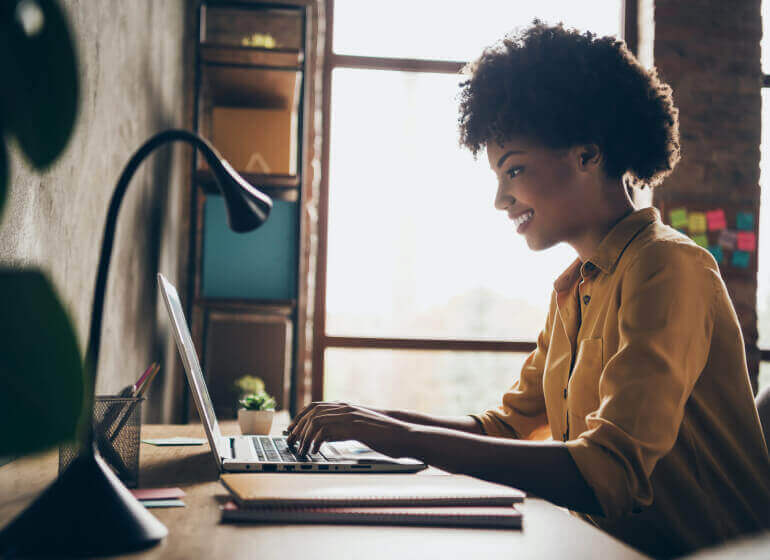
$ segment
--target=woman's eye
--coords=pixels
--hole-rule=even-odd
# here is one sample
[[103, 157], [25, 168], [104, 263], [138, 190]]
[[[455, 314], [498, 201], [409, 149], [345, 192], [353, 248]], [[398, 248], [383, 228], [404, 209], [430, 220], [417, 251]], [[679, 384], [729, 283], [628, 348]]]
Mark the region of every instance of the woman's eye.
[[514, 178], [523, 171], [524, 168], [520, 166], [516, 167], [514, 167], [510, 169], [507, 173], [510, 178]]

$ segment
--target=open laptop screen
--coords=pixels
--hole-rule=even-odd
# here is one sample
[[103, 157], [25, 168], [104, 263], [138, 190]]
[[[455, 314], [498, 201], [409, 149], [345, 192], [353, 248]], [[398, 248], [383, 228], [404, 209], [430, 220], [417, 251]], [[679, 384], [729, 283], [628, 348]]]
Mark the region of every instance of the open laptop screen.
[[173, 326], [175, 337], [192, 389], [193, 395], [205, 426], [212, 448], [216, 449], [218, 457], [222, 457], [222, 450], [218, 449], [221, 444], [221, 434], [210, 397], [204, 379], [187, 323], [182, 309], [177, 290], [163, 275], [158, 273], [158, 282]]

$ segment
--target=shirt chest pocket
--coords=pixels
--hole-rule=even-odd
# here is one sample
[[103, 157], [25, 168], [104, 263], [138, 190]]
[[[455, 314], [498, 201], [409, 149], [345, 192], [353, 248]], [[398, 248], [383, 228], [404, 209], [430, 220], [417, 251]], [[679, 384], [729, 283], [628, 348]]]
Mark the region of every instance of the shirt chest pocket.
[[599, 397], [598, 388], [599, 380], [603, 367], [603, 338], [591, 338], [580, 341], [573, 369], [568, 382], [567, 401], [572, 433], [585, 431], [585, 416], [599, 408]]

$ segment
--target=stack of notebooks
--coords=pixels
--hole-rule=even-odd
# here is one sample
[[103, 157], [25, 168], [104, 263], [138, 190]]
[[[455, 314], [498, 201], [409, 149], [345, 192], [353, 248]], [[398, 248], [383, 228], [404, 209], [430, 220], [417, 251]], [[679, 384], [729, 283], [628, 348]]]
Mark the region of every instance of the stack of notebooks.
[[326, 475], [293, 473], [222, 474], [221, 481], [233, 498], [222, 506], [222, 521], [235, 521], [286, 523], [345, 523], [513, 528], [522, 528], [522, 515], [513, 505], [523, 501], [525, 494], [519, 490], [461, 475], [341, 474]]

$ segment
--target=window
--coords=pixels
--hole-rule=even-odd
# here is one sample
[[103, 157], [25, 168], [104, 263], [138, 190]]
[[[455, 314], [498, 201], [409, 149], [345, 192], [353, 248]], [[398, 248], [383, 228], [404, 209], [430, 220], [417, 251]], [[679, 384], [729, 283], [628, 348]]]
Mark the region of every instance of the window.
[[471, 9], [459, 2], [393, 0], [376, 4], [350, 0], [328, 0], [327, 15], [333, 45], [325, 58], [330, 90], [328, 154], [323, 175], [329, 205], [321, 204], [321, 245], [315, 322], [314, 399], [342, 399], [372, 406], [416, 409], [437, 414], [465, 414], [496, 405], [502, 392], [514, 381], [546, 318], [553, 280], [575, 257], [574, 250], [564, 244], [540, 253], [531, 252], [505, 215], [492, 207], [497, 182], [482, 152], [475, 162], [469, 152], [459, 147], [457, 126], [460, 68], [513, 28], [528, 25], [534, 17], [608, 35], [620, 35], [623, 0], [603, 0], [589, 11], [570, 0], [476, 1]]
[[761, 44], [762, 71], [764, 75], [762, 94], [762, 129], [760, 171], [760, 187], [761, 191], [759, 225], [758, 258], [757, 312], [758, 320], [758, 344], [761, 354], [758, 383], [760, 390], [770, 384], [770, 36], [770, 2], [762, 1], [763, 34]]

